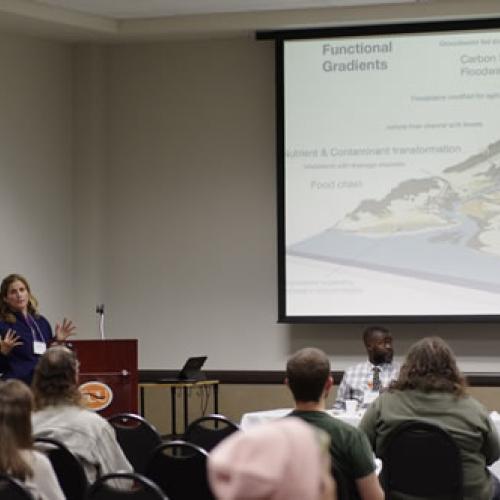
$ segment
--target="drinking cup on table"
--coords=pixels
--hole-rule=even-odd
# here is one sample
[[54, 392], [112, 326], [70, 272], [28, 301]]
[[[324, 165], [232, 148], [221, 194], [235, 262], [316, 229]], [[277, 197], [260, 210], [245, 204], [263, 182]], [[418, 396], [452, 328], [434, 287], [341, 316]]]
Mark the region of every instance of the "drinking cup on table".
[[356, 412], [358, 408], [358, 401], [354, 399], [349, 399], [345, 401], [345, 405], [346, 413], [347, 413], [351, 414]]

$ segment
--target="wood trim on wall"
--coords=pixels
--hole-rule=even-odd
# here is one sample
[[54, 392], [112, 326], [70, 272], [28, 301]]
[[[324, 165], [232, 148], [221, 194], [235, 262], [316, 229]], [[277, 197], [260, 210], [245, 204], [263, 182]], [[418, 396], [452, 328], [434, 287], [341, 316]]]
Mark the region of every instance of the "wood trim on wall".
[[[261, 371], [239, 370], [208, 370], [204, 372], [207, 379], [219, 380], [221, 384], [245, 384], [254, 385], [283, 384], [285, 376], [285, 371]], [[465, 374], [469, 385], [473, 387], [495, 387], [500, 386], [500, 373], [485, 373], [473, 372]], [[154, 382], [166, 378], [175, 378], [178, 372], [177, 370], [139, 370], [139, 382]], [[332, 371], [335, 383], [339, 384], [343, 375], [342, 371]]]

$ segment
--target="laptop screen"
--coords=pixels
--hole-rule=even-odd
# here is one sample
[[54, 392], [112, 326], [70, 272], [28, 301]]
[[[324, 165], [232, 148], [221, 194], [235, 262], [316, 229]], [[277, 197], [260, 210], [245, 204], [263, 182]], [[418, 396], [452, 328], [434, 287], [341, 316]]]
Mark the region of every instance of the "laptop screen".
[[207, 359], [207, 356], [201, 356], [199, 357], [192, 357], [188, 358], [180, 372], [178, 376], [180, 380], [192, 379], [197, 380], [203, 379], [204, 375], [201, 371], [202, 366], [203, 366]]

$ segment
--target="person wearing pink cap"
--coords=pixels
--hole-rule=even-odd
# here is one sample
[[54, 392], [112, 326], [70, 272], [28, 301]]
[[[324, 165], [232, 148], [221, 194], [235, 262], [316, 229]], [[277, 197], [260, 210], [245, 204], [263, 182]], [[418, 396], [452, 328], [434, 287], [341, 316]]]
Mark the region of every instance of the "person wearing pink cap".
[[237, 431], [213, 449], [208, 458], [208, 476], [211, 488], [217, 500], [337, 500], [334, 483], [331, 477], [328, 449], [329, 438], [325, 433], [317, 430], [297, 418], [287, 418], [259, 425], [247, 431]]

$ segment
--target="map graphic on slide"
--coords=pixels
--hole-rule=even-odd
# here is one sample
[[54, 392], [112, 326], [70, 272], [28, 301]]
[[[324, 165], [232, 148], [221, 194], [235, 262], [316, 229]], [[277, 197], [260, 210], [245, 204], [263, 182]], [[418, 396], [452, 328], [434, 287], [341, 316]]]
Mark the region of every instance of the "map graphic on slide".
[[[500, 140], [490, 144], [481, 152], [424, 178], [411, 178], [388, 187], [386, 195], [378, 199], [363, 199], [357, 204], [356, 208], [332, 223], [331, 227], [313, 236], [287, 247], [287, 254], [457, 285], [496, 293], [500, 293]], [[492, 274], [492, 268], [499, 271]]]

